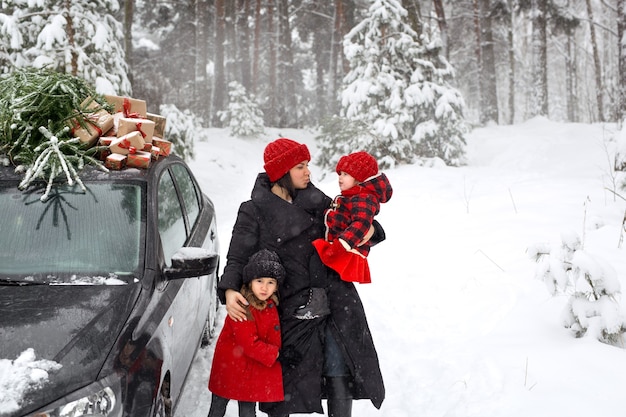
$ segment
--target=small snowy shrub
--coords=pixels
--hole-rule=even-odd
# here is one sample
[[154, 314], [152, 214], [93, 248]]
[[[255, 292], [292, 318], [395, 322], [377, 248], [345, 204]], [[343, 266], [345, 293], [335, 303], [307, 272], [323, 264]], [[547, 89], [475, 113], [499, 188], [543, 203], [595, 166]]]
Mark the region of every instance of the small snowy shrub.
[[555, 247], [545, 244], [536, 244], [528, 249], [529, 256], [537, 262], [536, 277], [543, 281], [552, 295], [563, 294], [571, 295], [562, 316], [564, 326], [572, 331], [576, 338], [589, 333], [602, 342], [614, 345], [621, 345], [621, 335], [626, 329], [623, 318], [620, 313], [618, 299], [621, 289], [615, 269], [605, 261], [585, 251], [580, 238], [575, 232], [562, 233], [560, 246]]
[[244, 86], [235, 81], [229, 83], [229, 101], [228, 110], [218, 112], [221, 121], [228, 123], [231, 136], [246, 137], [256, 137], [264, 133], [264, 127], [263, 114], [254, 96], [247, 96]]

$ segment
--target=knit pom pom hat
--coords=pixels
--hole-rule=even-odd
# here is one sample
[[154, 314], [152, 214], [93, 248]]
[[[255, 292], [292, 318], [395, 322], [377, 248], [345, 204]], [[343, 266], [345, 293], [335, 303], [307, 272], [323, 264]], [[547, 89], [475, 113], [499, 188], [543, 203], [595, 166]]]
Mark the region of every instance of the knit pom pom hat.
[[355, 178], [358, 182], [362, 182], [378, 173], [378, 164], [375, 158], [368, 153], [363, 151], [361, 151], [346, 155], [341, 157], [337, 164], [336, 169], [337, 173], [345, 172]]
[[280, 138], [267, 145], [264, 151], [264, 168], [271, 182], [275, 182], [288, 172], [292, 168], [304, 160], [309, 161], [311, 158], [307, 146], [286, 138]]
[[266, 277], [273, 278], [280, 282], [282, 281], [285, 275], [285, 271], [278, 256], [275, 252], [266, 249], [262, 249], [251, 256], [247, 264], [243, 270], [243, 283], [246, 284], [257, 278]]

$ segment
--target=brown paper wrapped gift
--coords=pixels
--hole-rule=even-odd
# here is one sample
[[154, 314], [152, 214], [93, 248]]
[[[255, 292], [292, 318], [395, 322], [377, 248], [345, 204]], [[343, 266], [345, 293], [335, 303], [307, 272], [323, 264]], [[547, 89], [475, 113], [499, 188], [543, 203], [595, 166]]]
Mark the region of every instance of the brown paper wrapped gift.
[[147, 118], [155, 123], [154, 134], [154, 136], [161, 138], [164, 138], [164, 134], [166, 125], [166, 118], [160, 115], [155, 114], [151, 113], [147, 113], [146, 116]]
[[114, 112], [123, 112], [124, 117], [146, 118], [147, 106], [146, 101], [132, 98], [128, 97], [124, 97], [112, 95], [103, 95], [106, 101], [114, 106]]
[[152, 156], [152, 157], [154, 160], [158, 160], [160, 156], [161, 152], [160, 148], [156, 146], [152, 145], [151, 146], [150, 152]]
[[143, 138], [146, 143], [152, 143], [153, 134], [155, 129], [155, 122], [147, 119], [143, 119], [123, 117], [119, 119], [119, 124], [117, 130], [117, 136], [120, 137], [131, 132], [136, 131], [140, 132]]
[[141, 151], [133, 151], [127, 155], [127, 159], [126, 164], [127, 167], [142, 168], [149, 168], [151, 160], [151, 155], [149, 152]]
[[[81, 111], [85, 112], [85, 127], [81, 126], [76, 119], [75, 119], [70, 122], [71, 134], [75, 137], [79, 138], [80, 142], [92, 146], [97, 142], [98, 138], [106, 133], [113, 128], [114, 123], [113, 116], [102, 108], [98, 109], [101, 105], [91, 98], [87, 98], [81, 105]], [[90, 113], [89, 110], [96, 110]]]
[[171, 152], [171, 147], [172, 143], [171, 142], [164, 139], [153, 137], [152, 145], [158, 147], [160, 150], [160, 155], [163, 156], [168, 156]]
[[135, 131], [122, 136], [112, 142], [109, 148], [112, 153], [116, 153], [126, 155], [130, 152], [130, 148], [132, 147], [140, 150], [144, 148], [145, 144], [142, 136], [139, 131]]
[[126, 164], [127, 157], [128, 156], [115, 153], [111, 153], [113, 154], [108, 155], [105, 160], [105, 165], [108, 169], [117, 170], [121, 170]]

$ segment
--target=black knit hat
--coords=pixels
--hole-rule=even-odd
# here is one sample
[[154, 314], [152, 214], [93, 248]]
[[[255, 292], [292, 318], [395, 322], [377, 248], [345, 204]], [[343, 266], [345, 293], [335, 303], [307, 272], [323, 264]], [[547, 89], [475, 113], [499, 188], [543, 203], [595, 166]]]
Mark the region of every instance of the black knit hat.
[[278, 256], [275, 252], [266, 249], [262, 249], [251, 256], [247, 264], [243, 270], [243, 282], [246, 284], [257, 278], [264, 277], [268, 277], [273, 278], [280, 282], [282, 281], [285, 275], [285, 271]]

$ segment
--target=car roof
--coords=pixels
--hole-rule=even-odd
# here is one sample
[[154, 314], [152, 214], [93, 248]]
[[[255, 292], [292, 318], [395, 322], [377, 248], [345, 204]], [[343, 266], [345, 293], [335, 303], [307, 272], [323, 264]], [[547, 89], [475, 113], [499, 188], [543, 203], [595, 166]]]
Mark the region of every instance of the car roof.
[[[166, 157], [161, 157], [157, 160], [152, 160], [150, 164], [149, 168], [124, 168], [120, 170], [110, 170], [106, 172], [91, 164], [85, 165], [81, 171], [78, 171], [78, 175], [82, 181], [86, 182], [97, 181], [123, 181], [130, 180], [144, 182], [151, 182], [165, 168], [173, 163], [184, 163], [180, 157], [172, 154]], [[14, 165], [0, 166], [0, 181], [20, 182], [24, 176], [24, 172], [16, 172], [16, 168]], [[61, 175], [56, 179], [63, 181], [65, 176]]]

